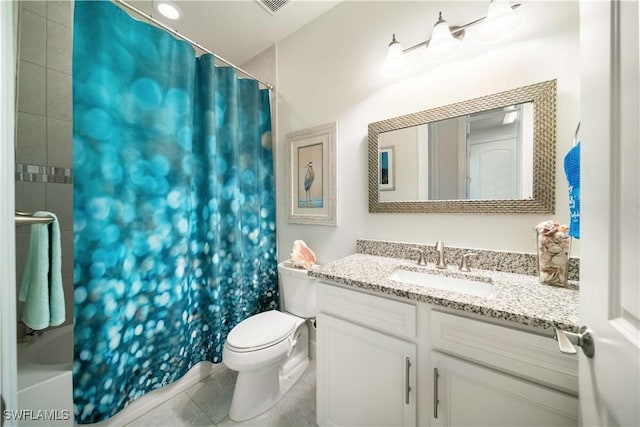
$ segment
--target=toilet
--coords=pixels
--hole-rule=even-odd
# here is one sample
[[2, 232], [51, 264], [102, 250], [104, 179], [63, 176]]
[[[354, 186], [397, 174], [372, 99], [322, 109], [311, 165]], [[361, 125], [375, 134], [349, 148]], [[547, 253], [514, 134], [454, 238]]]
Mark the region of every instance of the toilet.
[[307, 319], [316, 317], [316, 279], [308, 276], [306, 270], [292, 267], [288, 260], [277, 265], [284, 302], [284, 312], [272, 310], [254, 315], [241, 322], [230, 331], [225, 342], [222, 355], [224, 364], [230, 369], [238, 372], [229, 414], [230, 419], [234, 421], [242, 421], [255, 417], [273, 406], [297, 382], [304, 372], [309, 362], [309, 332]]

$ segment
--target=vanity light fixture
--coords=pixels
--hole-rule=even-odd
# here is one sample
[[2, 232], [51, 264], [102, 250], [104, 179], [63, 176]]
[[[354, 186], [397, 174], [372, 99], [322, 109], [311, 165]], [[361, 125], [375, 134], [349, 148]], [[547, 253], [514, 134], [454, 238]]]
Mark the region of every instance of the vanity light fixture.
[[408, 72], [409, 68], [400, 43], [396, 39], [395, 34], [393, 34], [391, 43], [389, 45], [386, 58], [380, 69], [380, 73], [383, 77], [388, 78], [398, 77]]
[[446, 21], [442, 18], [442, 12], [440, 12], [439, 17], [434, 27], [431, 39], [429, 41], [426, 45], [426, 52], [425, 59], [432, 62], [443, 60], [454, 54], [457, 51], [461, 44], [461, 40], [464, 36], [464, 31], [458, 31], [454, 37], [449, 26]]
[[508, 0], [492, 0], [490, 4], [485, 24], [479, 29], [478, 42], [482, 44], [486, 44], [498, 42], [507, 38], [516, 32], [521, 27], [521, 20], [519, 15], [511, 8]]
[[479, 43], [489, 43], [501, 41], [515, 33], [520, 28], [520, 18], [514, 11], [522, 5], [518, 3], [510, 6], [509, 0], [491, 0], [487, 15], [463, 25], [449, 27], [440, 11], [438, 20], [434, 26], [432, 38], [402, 50], [400, 43], [396, 38], [394, 34], [390, 43], [385, 61], [380, 68], [380, 74], [386, 78], [398, 77], [407, 72], [408, 61], [406, 59], [406, 54], [421, 47], [426, 46], [425, 60], [430, 62], [442, 60], [452, 55], [459, 48], [466, 33], [466, 29], [478, 24], [485, 22], [479, 29], [478, 39]]
[[179, 20], [182, 16], [182, 12], [180, 8], [176, 4], [171, 1], [165, 0], [153, 0], [152, 3], [154, 9], [163, 16], [168, 19], [175, 20]]

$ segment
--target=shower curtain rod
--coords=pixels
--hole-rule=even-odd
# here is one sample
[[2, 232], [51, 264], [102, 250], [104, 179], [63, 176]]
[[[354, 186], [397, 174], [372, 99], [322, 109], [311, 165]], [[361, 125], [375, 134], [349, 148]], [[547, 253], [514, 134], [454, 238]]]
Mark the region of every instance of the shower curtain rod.
[[176, 37], [190, 44], [194, 47], [214, 56], [218, 60], [227, 64], [241, 73], [257, 81], [265, 86], [270, 90], [274, 90], [274, 85], [266, 82], [239, 67], [211, 51], [197, 42], [194, 41], [183, 35], [177, 31], [172, 29], [163, 23], [159, 21], [150, 15], [123, 0], [111, 0], [114, 2], [124, 7], [150, 21], [167, 31]]

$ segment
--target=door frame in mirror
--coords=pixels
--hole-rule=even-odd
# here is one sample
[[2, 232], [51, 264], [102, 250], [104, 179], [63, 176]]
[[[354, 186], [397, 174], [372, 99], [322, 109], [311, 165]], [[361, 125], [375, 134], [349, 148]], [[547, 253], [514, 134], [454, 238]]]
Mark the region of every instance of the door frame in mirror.
[[[556, 119], [557, 83], [555, 79], [543, 82], [406, 115], [375, 122], [368, 125], [369, 208], [369, 213], [488, 213], [511, 214], [555, 213]], [[379, 197], [378, 172], [378, 138], [381, 133], [451, 118], [526, 102], [533, 102], [534, 127], [533, 144], [533, 196], [528, 199], [406, 201], [380, 202]]]

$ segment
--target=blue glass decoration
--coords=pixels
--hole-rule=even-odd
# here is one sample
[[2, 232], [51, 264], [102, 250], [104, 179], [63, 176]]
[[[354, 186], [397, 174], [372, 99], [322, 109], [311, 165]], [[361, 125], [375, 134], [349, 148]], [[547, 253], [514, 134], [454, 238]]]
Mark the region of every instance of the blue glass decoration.
[[278, 307], [274, 172], [270, 133], [271, 122], [268, 90], [260, 90], [256, 81], [238, 78], [233, 68], [215, 67], [212, 55], [196, 56], [191, 46], [150, 25], [135, 20], [109, 1], [80, 1], [75, 3], [73, 72], [74, 262], [75, 338], [73, 373], [76, 422], [83, 424], [105, 420], [147, 392], [177, 380], [199, 361], [221, 362], [223, 341], [233, 326], [253, 314]]

